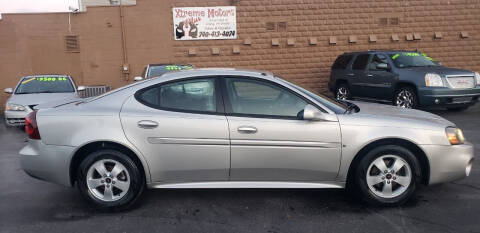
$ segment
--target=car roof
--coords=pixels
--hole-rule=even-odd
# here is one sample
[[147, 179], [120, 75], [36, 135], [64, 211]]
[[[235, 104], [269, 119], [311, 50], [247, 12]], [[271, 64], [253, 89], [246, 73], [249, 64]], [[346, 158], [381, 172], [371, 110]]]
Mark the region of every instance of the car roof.
[[369, 53], [367, 54], [384, 53], [395, 53], [412, 52], [417, 52], [419, 51], [411, 50], [369, 50], [367, 51], [361, 51], [347, 52], [343, 53], [344, 55], [353, 54], [364, 54]]
[[[172, 78], [170, 79], [182, 78], [192, 76], [192, 77], [197, 76], [223, 75], [240, 76], [246, 76], [263, 77], [266, 79], [274, 79], [273, 73], [265, 71], [254, 70], [250, 69], [224, 68], [194, 68], [194, 69], [174, 71], [161, 75], [162, 78]], [[157, 77], [152, 77], [155, 78]]]

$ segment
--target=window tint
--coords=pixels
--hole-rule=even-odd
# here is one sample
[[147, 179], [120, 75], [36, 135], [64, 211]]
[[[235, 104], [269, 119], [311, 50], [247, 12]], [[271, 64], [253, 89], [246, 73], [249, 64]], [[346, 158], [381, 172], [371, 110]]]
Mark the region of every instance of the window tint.
[[388, 65], [387, 57], [385, 55], [381, 54], [377, 54], [375, 55], [374, 55], [369, 65], [369, 69], [372, 70], [377, 70], [376, 66], [381, 63], [387, 63]]
[[357, 56], [353, 64], [352, 65], [352, 69], [359, 70], [364, 70], [368, 62], [369, 54], [362, 54]]
[[349, 64], [353, 56], [354, 55], [342, 55], [337, 58], [332, 67], [332, 69], [346, 69], [348, 64]]
[[197, 79], [193, 80], [176, 82], [154, 87], [140, 93], [138, 97], [140, 101], [145, 103], [153, 107], [163, 108], [176, 110], [210, 112], [216, 112], [215, 89], [215, 81], [212, 79]]
[[243, 79], [229, 78], [226, 81], [228, 95], [230, 100], [233, 113], [241, 114], [262, 115], [270, 116], [291, 117], [296, 118], [307, 104], [304, 100], [287, 90], [276, 85], [267, 82], [248, 79]]

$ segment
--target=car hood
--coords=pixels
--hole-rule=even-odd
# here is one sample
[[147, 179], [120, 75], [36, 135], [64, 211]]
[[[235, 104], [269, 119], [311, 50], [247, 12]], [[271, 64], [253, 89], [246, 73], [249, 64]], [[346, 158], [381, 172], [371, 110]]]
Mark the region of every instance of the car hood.
[[[399, 107], [381, 104], [360, 102], [356, 101], [350, 101], [355, 104], [360, 108], [360, 112], [351, 114], [353, 117], [361, 119], [374, 118], [376, 121], [369, 121], [368, 125], [369, 124], [374, 124], [384, 126], [390, 126], [409, 127], [422, 128], [431, 126], [436, 127], [440, 126], [442, 127], [451, 126], [455, 126], [455, 124], [449, 121], [444, 118], [434, 114], [427, 112], [419, 110], [411, 109], [406, 109]], [[358, 122], [362, 122], [361, 120]]]
[[49, 102], [63, 101], [64, 102], [65, 100], [80, 99], [75, 92], [71, 92], [73, 93], [44, 93], [22, 94], [17, 94], [13, 95], [9, 98], [7, 102], [10, 103], [18, 104], [26, 106], [43, 104]]
[[427, 73], [434, 73], [438, 74], [442, 76], [451, 75], [466, 75], [464, 76], [474, 75], [474, 72], [467, 70], [462, 69], [452, 68], [441, 66], [432, 66], [428, 67], [412, 67], [407, 69], [407, 70], [426, 74]]

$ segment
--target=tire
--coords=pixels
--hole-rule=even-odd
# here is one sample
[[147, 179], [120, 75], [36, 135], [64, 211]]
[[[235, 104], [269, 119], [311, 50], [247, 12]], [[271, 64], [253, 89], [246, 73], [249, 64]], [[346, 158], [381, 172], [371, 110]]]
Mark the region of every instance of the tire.
[[335, 99], [340, 100], [347, 100], [351, 99], [351, 93], [349, 88], [348, 85], [344, 83], [341, 83], [337, 85], [335, 89]]
[[393, 101], [393, 105], [396, 106], [410, 109], [419, 107], [418, 106], [418, 99], [416, 93], [414, 89], [410, 87], [400, 87], [395, 93]]
[[[106, 149], [90, 153], [81, 163], [77, 172], [77, 187], [83, 197], [91, 204], [100, 210], [108, 212], [125, 210], [131, 207], [140, 196], [145, 188], [145, 179], [143, 173], [132, 159], [123, 153], [115, 150]], [[87, 179], [92, 181], [87, 183]], [[111, 193], [107, 191], [107, 186]]]
[[460, 107], [447, 107], [447, 110], [450, 111], [455, 112], [459, 112], [467, 110], [469, 107], [470, 106], [462, 106]]
[[[376, 148], [368, 152], [359, 162], [354, 173], [353, 179], [353, 187], [355, 195], [363, 201], [371, 205], [378, 206], [395, 206], [404, 204], [408, 199], [414, 195], [416, 189], [418, 172], [420, 167], [419, 163], [414, 154], [404, 147], [393, 145], [385, 145]], [[384, 171], [380, 171], [377, 166], [382, 161], [385, 167], [381, 167]], [[399, 170], [391, 172], [395, 168], [400, 168]], [[391, 186], [391, 193], [388, 191]], [[402, 165], [397, 167], [395, 165]]]

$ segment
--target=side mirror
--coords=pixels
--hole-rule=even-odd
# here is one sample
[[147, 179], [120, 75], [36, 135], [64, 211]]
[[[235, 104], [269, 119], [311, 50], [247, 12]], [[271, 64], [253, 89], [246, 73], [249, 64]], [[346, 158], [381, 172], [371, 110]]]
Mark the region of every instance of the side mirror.
[[11, 88], [7, 88], [3, 90], [5, 91], [4, 92], [8, 94], [12, 94], [13, 93], [13, 89]]
[[323, 121], [327, 120], [326, 114], [323, 113], [315, 107], [309, 104], [307, 105], [306, 105], [303, 111], [303, 118], [304, 120], [313, 121]]
[[143, 80], [144, 79], [140, 76], [136, 76], [135, 78], [134, 76], [134, 80], [135, 82]]
[[390, 68], [390, 66], [386, 63], [380, 63], [376, 65], [376, 69], [383, 70], [389, 70]]
[[77, 91], [82, 91], [86, 90], [86, 87], [84, 86], [78, 86], [77, 89]]

